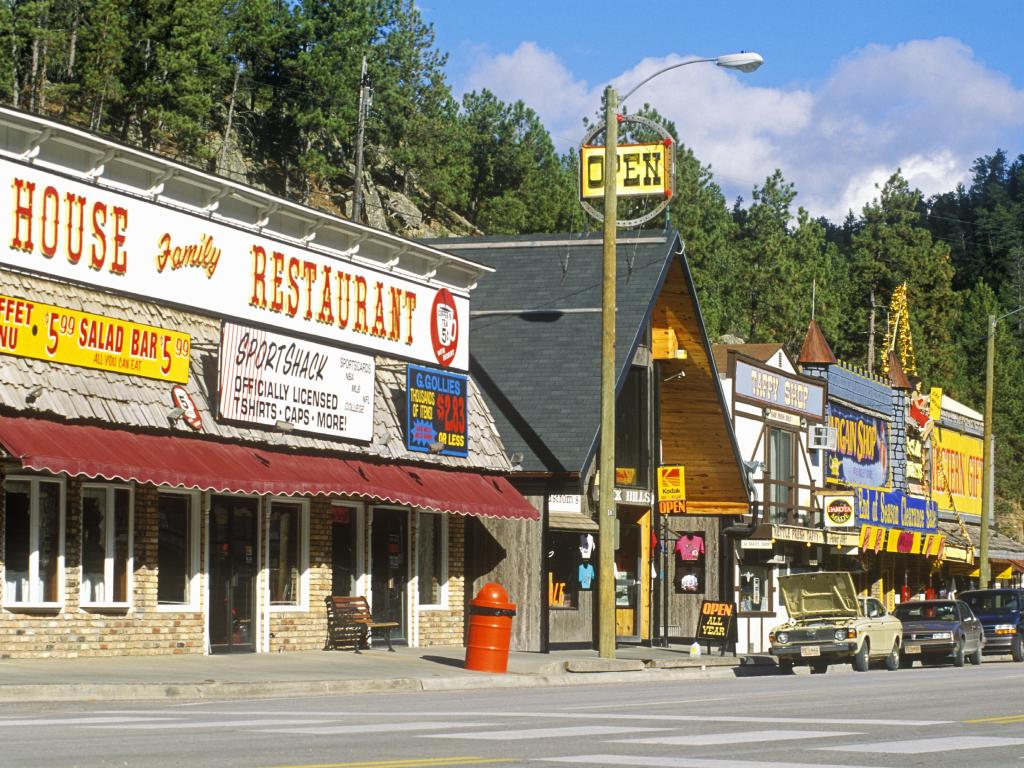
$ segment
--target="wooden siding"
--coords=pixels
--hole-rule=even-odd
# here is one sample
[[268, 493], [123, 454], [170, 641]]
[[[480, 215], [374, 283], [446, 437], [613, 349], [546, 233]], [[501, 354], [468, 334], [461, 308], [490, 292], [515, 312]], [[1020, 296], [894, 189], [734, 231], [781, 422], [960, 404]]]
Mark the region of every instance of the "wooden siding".
[[[704, 331], [684, 277], [681, 263], [677, 259], [672, 265], [653, 312], [652, 327], [654, 331], [672, 330], [686, 356], [684, 360], [660, 362], [660, 431], [663, 463], [669, 465], [679, 464], [685, 466], [687, 503], [704, 514], [741, 514], [747, 509], [748, 499], [719, 387], [719, 383], [704, 342]], [[685, 377], [669, 378], [682, 371]]]

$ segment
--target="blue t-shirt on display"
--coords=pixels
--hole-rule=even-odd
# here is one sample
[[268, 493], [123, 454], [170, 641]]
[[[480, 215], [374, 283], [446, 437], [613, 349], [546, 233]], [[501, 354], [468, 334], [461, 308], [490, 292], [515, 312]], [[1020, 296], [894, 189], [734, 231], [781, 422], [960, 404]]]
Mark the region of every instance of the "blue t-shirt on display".
[[581, 589], [590, 589], [595, 573], [593, 565], [589, 563], [581, 563], [578, 570], [578, 579]]

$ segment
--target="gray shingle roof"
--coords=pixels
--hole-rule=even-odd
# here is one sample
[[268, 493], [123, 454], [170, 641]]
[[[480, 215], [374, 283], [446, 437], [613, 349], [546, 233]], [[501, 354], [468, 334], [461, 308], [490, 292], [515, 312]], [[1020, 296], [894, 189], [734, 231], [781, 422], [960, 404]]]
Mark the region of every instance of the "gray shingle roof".
[[[454, 468], [505, 471], [512, 469], [483, 397], [471, 377], [468, 402], [469, 457], [461, 458], [410, 452], [404, 448], [406, 363], [377, 355], [374, 406], [374, 436], [370, 445], [218, 422], [212, 417], [216, 410], [217, 369], [221, 322], [217, 319], [7, 270], [0, 268], [0, 293], [192, 334], [192, 354], [188, 391], [202, 414], [205, 434], [228, 440], [272, 446], [285, 446], [300, 450], [341, 452], [398, 461], [421, 462]], [[97, 422], [107, 426], [167, 431], [171, 384], [160, 381], [0, 354], [0, 409]], [[31, 407], [26, 405], [26, 396], [41, 385], [44, 391]], [[191, 430], [178, 420], [174, 430], [191, 434]]]
[[[431, 241], [433, 245], [494, 268], [495, 273], [484, 276], [472, 294], [470, 336], [471, 371], [488, 403], [508, 451], [524, 453], [523, 470], [578, 473], [584, 469], [598, 438], [600, 415], [602, 244], [599, 238], [562, 235], [516, 237], [464, 238]], [[617, 249], [616, 369], [620, 385], [673, 257], [680, 251], [676, 232], [644, 231], [620, 236]]]

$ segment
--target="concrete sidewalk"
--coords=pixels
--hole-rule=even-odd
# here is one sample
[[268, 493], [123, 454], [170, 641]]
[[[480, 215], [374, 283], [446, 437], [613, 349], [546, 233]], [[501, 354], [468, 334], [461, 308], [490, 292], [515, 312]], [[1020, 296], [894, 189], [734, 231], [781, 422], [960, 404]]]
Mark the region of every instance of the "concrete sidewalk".
[[507, 674], [482, 673], [464, 669], [464, 647], [417, 648], [397, 647], [394, 653], [378, 649], [354, 653], [350, 651], [315, 651], [272, 654], [239, 654], [208, 656], [105, 657], [72, 659], [7, 659], [0, 661], [0, 702], [190, 699], [320, 695], [361, 692], [449, 690], [495, 687], [529, 687], [684, 679], [774, 672], [774, 664], [760, 659], [713, 655], [691, 658], [688, 647], [649, 648], [640, 646], [619, 646], [615, 659], [603, 659], [589, 649], [548, 653], [510, 652]]

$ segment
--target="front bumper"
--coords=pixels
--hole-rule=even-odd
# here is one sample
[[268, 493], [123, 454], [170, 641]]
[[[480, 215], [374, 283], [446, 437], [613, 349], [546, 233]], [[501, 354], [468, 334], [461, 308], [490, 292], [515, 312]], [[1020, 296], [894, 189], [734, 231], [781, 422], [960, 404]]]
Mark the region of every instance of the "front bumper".
[[990, 634], [986, 629], [985, 636], [985, 643], [983, 653], [987, 655], [994, 655], [1007, 654], [1011, 653], [1012, 645], [1017, 635], [1013, 634], [1000, 635]]
[[955, 642], [951, 639], [925, 639], [917, 640], [905, 638], [903, 646], [901, 650], [902, 655], [909, 658], [919, 658], [923, 656], [942, 655], [951, 655], [955, 647]]
[[[848, 660], [856, 654], [858, 646], [856, 639], [839, 642], [807, 643], [779, 645], [772, 645], [771, 654], [782, 660], [790, 661], [795, 664], [808, 664], [841, 660]], [[808, 651], [803, 649], [818, 648], [818, 653], [814, 655], [807, 655]]]

